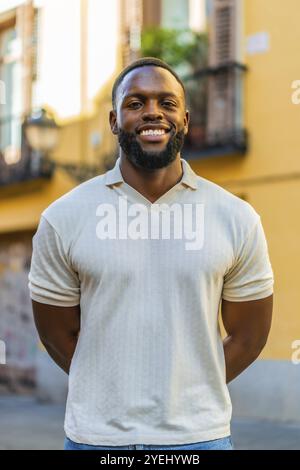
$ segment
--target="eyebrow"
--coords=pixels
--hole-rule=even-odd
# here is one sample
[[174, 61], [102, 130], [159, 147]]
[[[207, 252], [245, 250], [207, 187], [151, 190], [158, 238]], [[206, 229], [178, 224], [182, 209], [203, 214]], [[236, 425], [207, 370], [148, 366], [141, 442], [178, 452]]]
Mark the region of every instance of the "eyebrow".
[[[125, 101], [127, 99], [134, 97], [138, 98], [142, 100], [145, 99], [145, 95], [143, 93], [137, 92], [133, 92], [131, 93], [130, 93], [125, 96], [123, 101]], [[161, 92], [156, 95], [160, 98], [167, 97], [171, 97], [175, 99], [180, 99], [180, 96], [175, 94], [171, 92]]]

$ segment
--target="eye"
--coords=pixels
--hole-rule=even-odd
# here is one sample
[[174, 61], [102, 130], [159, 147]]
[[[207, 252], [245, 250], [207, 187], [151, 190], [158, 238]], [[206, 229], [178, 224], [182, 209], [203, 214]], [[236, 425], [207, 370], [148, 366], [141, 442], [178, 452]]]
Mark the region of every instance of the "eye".
[[167, 107], [176, 107], [176, 103], [168, 100], [164, 100], [162, 104]]
[[128, 105], [129, 108], [134, 109], [138, 109], [140, 105], [141, 107], [142, 105], [142, 103], [138, 101], [132, 101], [134, 102], [130, 102]]

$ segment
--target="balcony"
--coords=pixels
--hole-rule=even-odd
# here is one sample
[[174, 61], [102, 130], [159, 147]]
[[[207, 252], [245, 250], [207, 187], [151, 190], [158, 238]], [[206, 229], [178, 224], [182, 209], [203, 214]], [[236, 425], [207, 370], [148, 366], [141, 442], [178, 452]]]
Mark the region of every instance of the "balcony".
[[[0, 143], [0, 187], [6, 187], [25, 182], [41, 179], [48, 179], [52, 177], [54, 170], [54, 163], [29, 147], [24, 136], [24, 132], [20, 117], [9, 117], [5, 119], [0, 120], [0, 134], [1, 138]], [[19, 149], [10, 145], [12, 134], [16, 135], [18, 131], [21, 135], [21, 148]]]
[[203, 69], [184, 79], [187, 95], [187, 106], [190, 111], [190, 121], [189, 132], [186, 138], [183, 154], [187, 159], [196, 159], [221, 155], [244, 155], [248, 148], [248, 132], [243, 126], [243, 79], [246, 68], [242, 63], [228, 62], [217, 66]]
[[54, 163], [44, 158], [39, 159], [35, 161], [32, 157], [27, 160], [22, 157], [19, 162], [12, 164], [7, 164], [4, 160], [2, 155], [0, 153], [0, 187], [2, 187], [16, 184], [30, 181], [42, 178], [45, 179], [50, 179], [53, 174], [54, 168]]

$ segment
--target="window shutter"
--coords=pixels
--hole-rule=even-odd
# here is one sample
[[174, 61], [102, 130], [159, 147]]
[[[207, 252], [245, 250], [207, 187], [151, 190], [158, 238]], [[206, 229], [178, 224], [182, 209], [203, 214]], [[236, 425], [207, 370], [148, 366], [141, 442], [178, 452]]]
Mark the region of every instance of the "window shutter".
[[122, 54], [123, 66], [127, 65], [131, 62], [139, 57], [140, 53], [140, 40], [143, 18], [143, 4], [142, 0], [121, 0], [121, 26], [122, 48]]
[[[233, 131], [236, 125], [235, 113], [236, 113], [235, 101], [236, 97], [236, 79], [234, 70], [224, 68], [209, 77], [208, 92], [208, 123], [207, 128], [208, 134], [208, 138], [213, 140], [217, 137], [227, 133]], [[236, 12], [237, 8], [236, 2], [240, 0], [213, 0], [210, 35], [210, 44], [209, 63], [211, 67], [216, 68], [231, 62], [237, 62], [236, 52], [237, 36]]]
[[161, 16], [162, 0], [143, 0], [142, 5], [143, 24], [143, 28], [148, 28], [156, 26], [160, 26], [161, 22]]
[[39, 47], [40, 25], [40, 9], [37, 8], [34, 10], [33, 21], [32, 46], [32, 71], [33, 81], [37, 81], [39, 77]]
[[235, 42], [236, 38], [235, 17], [235, 0], [215, 0], [214, 21], [214, 36], [213, 41], [215, 46], [213, 52], [212, 62], [218, 65], [218, 64], [226, 62], [231, 60], [235, 60]]
[[31, 108], [32, 98], [32, 51], [33, 24], [34, 22], [34, 9], [31, 3], [26, 2], [20, 6], [17, 10], [17, 27], [18, 35], [20, 38], [22, 46], [22, 53], [23, 85], [23, 112], [26, 113], [30, 112]]

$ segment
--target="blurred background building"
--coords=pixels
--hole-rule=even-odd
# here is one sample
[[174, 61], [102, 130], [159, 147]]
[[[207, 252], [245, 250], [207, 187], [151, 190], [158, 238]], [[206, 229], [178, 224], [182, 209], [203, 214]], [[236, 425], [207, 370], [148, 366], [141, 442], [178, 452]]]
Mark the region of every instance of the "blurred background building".
[[112, 167], [117, 155], [117, 145], [108, 125], [108, 114], [111, 107], [111, 86], [121, 68], [139, 56], [154, 55], [168, 61], [185, 81], [191, 113], [191, 124], [183, 155], [198, 174], [219, 184], [250, 203], [262, 217], [275, 276], [274, 319], [269, 341], [259, 360], [230, 385], [235, 415], [284, 420], [300, 420], [300, 367], [291, 362], [293, 340], [300, 339], [300, 316], [298, 310], [300, 299], [298, 264], [300, 259], [299, 237], [300, 187], [300, 134], [298, 130], [300, 107], [292, 102], [292, 83], [299, 78], [300, 62], [297, 46], [300, 40], [300, 3], [296, 0], [262, 0], [111, 0], [104, 5], [100, 0], [0, 0], [0, 320], [0, 339], [6, 343], [7, 365], [0, 365], [0, 390], [22, 393], [34, 393], [44, 399], [62, 400], [66, 391], [66, 379], [39, 345], [33, 322], [27, 282], [31, 253], [31, 239], [36, 230], [42, 210], [54, 200], [81, 182]]

